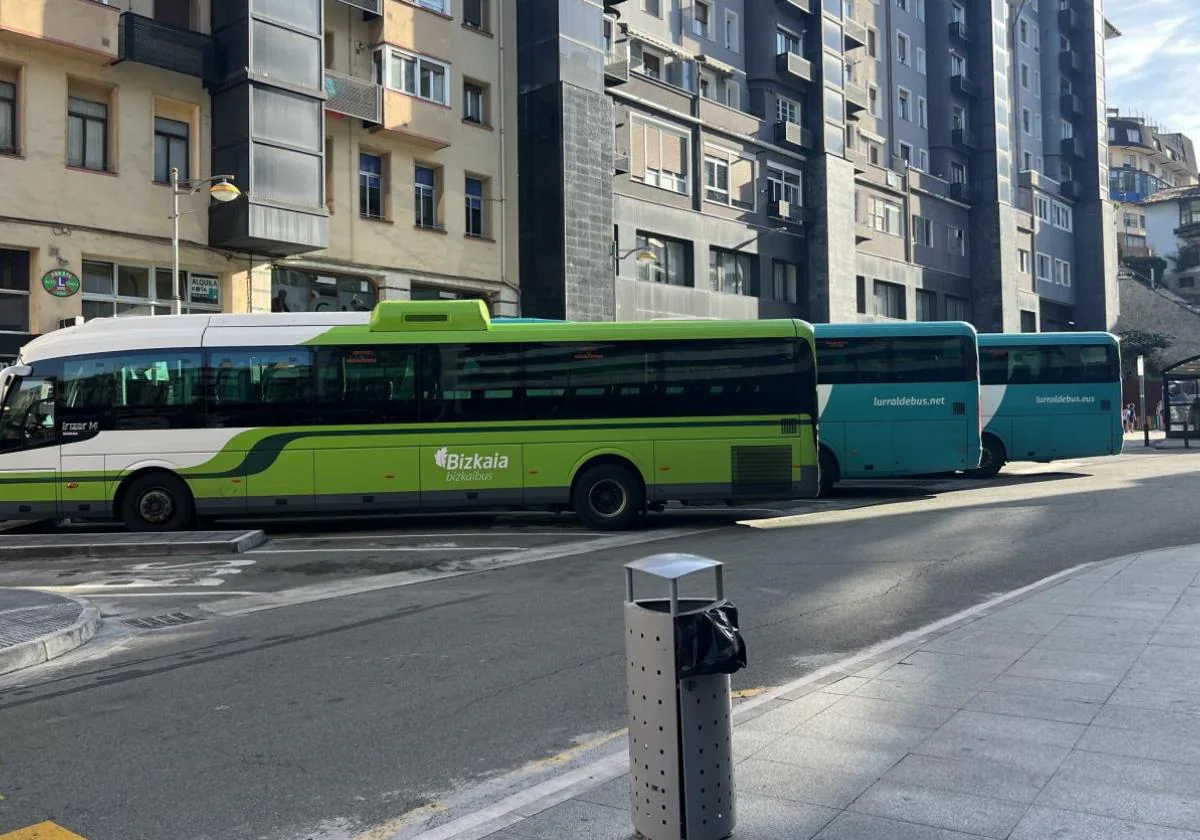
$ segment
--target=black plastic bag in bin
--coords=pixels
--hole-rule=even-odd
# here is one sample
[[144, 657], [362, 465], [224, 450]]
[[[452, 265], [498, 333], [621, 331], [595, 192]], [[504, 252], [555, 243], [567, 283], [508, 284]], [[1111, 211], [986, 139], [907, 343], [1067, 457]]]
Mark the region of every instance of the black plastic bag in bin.
[[723, 604], [698, 613], [684, 615], [676, 617], [676, 677], [680, 680], [693, 677], [717, 674], [733, 674], [745, 667], [747, 663], [746, 646], [738, 628], [738, 610], [731, 604]]

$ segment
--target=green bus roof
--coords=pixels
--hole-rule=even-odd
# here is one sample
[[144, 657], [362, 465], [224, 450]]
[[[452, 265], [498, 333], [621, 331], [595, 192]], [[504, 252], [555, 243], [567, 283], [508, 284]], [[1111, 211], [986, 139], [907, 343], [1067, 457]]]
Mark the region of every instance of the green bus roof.
[[1094, 331], [1090, 332], [1053, 332], [1031, 333], [981, 333], [978, 337], [979, 346], [1036, 346], [1059, 345], [1115, 345], [1120, 343], [1118, 337], [1108, 332]]
[[838, 338], [912, 336], [942, 336], [949, 335], [976, 336], [976, 331], [970, 323], [957, 321], [938, 321], [940, 322], [854, 323], [814, 324], [814, 331], [817, 338]]

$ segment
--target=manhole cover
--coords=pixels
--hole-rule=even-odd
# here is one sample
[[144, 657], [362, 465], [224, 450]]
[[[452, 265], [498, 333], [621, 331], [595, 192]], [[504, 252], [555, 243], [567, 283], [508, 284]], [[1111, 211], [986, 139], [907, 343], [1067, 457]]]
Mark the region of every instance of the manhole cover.
[[204, 620], [200, 617], [181, 612], [149, 617], [142, 617], [124, 620], [123, 624], [139, 629], [153, 630], [193, 623]]

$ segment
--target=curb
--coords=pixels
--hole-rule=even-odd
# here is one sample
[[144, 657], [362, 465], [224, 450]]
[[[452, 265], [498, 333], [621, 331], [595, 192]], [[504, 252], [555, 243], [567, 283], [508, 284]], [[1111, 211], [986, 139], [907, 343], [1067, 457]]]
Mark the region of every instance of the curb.
[[206, 554], [233, 554], [244, 553], [266, 543], [268, 539], [263, 530], [253, 530], [240, 533], [230, 539], [193, 541], [185, 540], [166, 540], [159, 542], [124, 543], [120, 542], [70, 543], [54, 543], [24, 546], [6, 546], [0, 537], [0, 562], [7, 558], [38, 560], [53, 559], [170, 556]]
[[85, 600], [62, 595], [60, 597], [79, 604], [82, 611], [77, 620], [69, 626], [26, 642], [0, 649], [0, 677], [26, 668], [41, 664], [61, 656], [81, 646], [95, 636], [101, 621], [99, 609]]
[[[773, 709], [890, 659], [903, 659], [912, 651], [937, 638], [1015, 604], [1036, 593], [1091, 570], [1152, 552], [1142, 552], [1074, 566], [868, 648], [733, 706], [733, 724], [735, 728]], [[480, 840], [576, 796], [628, 773], [628, 748], [626, 743], [620, 750], [514, 793], [487, 807], [463, 814], [439, 825], [419, 825], [389, 836], [386, 840]], [[1181, 546], [1154, 550], [1169, 551]]]

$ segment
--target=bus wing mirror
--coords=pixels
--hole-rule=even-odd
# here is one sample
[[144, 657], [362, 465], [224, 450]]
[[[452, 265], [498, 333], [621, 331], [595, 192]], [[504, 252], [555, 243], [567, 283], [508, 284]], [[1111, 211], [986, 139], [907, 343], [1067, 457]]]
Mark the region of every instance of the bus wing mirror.
[[32, 368], [28, 365], [12, 365], [4, 369], [4, 374], [10, 377], [26, 377], [32, 374]]

